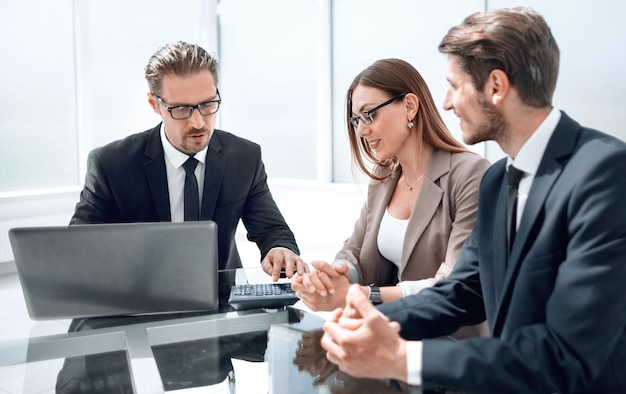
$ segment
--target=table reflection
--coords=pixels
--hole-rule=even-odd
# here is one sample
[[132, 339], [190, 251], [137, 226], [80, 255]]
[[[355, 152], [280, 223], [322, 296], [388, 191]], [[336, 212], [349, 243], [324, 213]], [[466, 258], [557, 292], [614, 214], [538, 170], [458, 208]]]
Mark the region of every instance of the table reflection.
[[416, 388], [412, 389], [407, 385], [391, 380], [382, 380], [355, 378], [339, 370], [337, 366], [329, 361], [326, 357], [325, 352], [320, 343], [323, 332], [321, 329], [302, 333], [296, 344], [295, 356], [293, 362], [299, 372], [306, 373], [313, 377], [312, 384], [313, 387], [325, 387], [328, 392], [340, 394], [357, 393], [378, 393], [382, 394], [391, 393], [398, 393], [421, 392]]
[[[234, 372], [231, 360], [236, 359], [252, 362], [263, 362], [267, 344], [268, 330], [257, 330], [230, 335], [223, 333], [207, 333], [207, 338], [190, 341], [180, 341], [150, 347], [162, 380], [163, 388], [167, 391], [209, 386], [220, 383], [227, 379], [234, 387]], [[113, 352], [66, 358], [57, 376], [56, 393], [63, 394], [90, 393], [134, 393], [128, 359], [126, 351]], [[231, 287], [235, 282], [236, 270], [219, 271], [218, 279], [219, 308], [215, 311], [152, 315], [102, 317], [73, 320], [68, 332], [82, 332], [104, 328], [129, 326], [220, 314], [234, 311], [227, 302]], [[300, 319], [298, 313], [290, 312], [289, 321]]]
[[[267, 346], [267, 330], [156, 346], [152, 348], [165, 391], [185, 389], [209, 386], [221, 383], [227, 379], [234, 385], [234, 372], [231, 360], [236, 359], [252, 362], [264, 362], [264, 356]], [[67, 358], [58, 376], [56, 388], [56, 393], [133, 393], [126, 353], [121, 351], [104, 354]]]

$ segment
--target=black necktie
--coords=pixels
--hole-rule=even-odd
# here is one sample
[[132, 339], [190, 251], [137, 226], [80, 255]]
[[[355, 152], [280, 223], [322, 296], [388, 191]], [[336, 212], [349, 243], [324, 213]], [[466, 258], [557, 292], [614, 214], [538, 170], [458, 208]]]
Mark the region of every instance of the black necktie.
[[195, 158], [191, 157], [182, 165], [186, 173], [184, 188], [184, 221], [199, 221], [199, 196], [197, 179], [194, 172], [198, 162]]
[[516, 232], [517, 204], [518, 185], [524, 173], [524, 172], [510, 165], [508, 170], [507, 205], [507, 242], [508, 252], [510, 252]]

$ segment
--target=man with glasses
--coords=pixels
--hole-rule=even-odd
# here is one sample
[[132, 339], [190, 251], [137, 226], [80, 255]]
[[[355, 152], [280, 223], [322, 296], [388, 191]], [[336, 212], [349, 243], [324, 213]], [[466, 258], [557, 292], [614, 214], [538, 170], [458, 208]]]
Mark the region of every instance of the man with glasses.
[[[277, 280], [283, 268], [289, 278], [294, 272], [305, 273], [306, 265], [298, 255], [299, 251], [294, 236], [270, 194], [259, 145], [214, 127], [221, 100], [217, 86], [218, 82], [217, 61], [199, 46], [181, 42], [161, 47], [150, 59], [145, 69], [145, 76], [149, 85], [148, 102], [163, 121], [156, 127], [96, 149], [89, 154], [86, 181], [70, 224], [122, 222], [143, 222], [197, 220], [213, 220], [218, 226], [219, 269], [242, 267], [235, 243], [235, 234], [240, 218], [248, 231], [248, 239], [256, 243], [261, 253], [263, 270]], [[188, 200], [190, 192], [195, 202]]]

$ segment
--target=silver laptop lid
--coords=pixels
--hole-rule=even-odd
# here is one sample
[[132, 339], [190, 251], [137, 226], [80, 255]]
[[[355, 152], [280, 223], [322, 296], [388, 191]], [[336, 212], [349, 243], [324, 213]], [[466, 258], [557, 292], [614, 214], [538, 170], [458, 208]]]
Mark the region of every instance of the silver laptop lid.
[[217, 225], [211, 221], [177, 223], [161, 222], [152, 223], [100, 224], [47, 227], [24, 227], [10, 229], [9, 236], [19, 277], [30, 317], [35, 320], [58, 319], [135, 314], [213, 310], [218, 307], [217, 266]]

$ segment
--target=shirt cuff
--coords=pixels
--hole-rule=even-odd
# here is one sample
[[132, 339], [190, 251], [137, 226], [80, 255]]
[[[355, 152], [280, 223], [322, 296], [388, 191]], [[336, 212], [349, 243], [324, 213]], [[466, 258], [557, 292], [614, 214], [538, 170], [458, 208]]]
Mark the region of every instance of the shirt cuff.
[[425, 288], [430, 287], [436, 282], [432, 279], [421, 279], [423, 280], [411, 281], [403, 281], [398, 283], [398, 286], [400, 286], [402, 292], [402, 296], [405, 297], [410, 295], [415, 294]]
[[422, 378], [421, 374], [422, 370], [422, 357], [423, 341], [406, 341], [407, 373], [407, 383], [411, 385], [418, 386], [422, 386]]
[[281, 249], [289, 251], [297, 255], [299, 254], [295, 252], [294, 251], [287, 247], [281, 246], [275, 246], [270, 249], [266, 255], [270, 253], [272, 251], [276, 249]]

